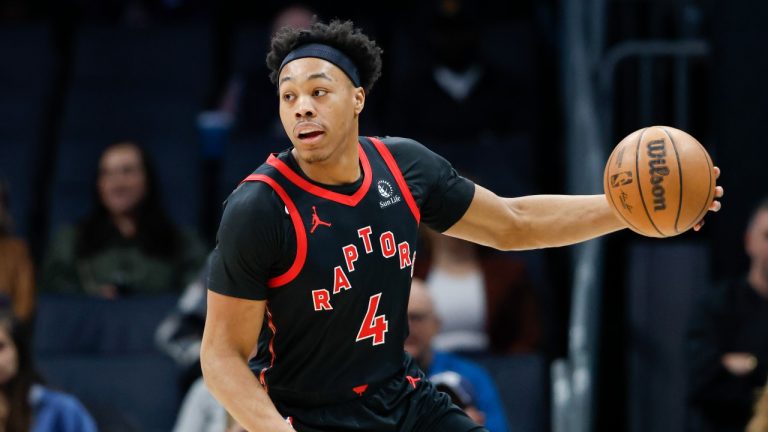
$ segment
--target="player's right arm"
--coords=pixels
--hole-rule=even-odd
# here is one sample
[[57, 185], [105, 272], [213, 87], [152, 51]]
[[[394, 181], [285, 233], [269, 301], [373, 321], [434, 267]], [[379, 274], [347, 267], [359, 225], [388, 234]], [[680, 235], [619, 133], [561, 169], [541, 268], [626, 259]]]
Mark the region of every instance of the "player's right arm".
[[217, 245], [211, 256], [208, 280], [208, 307], [201, 351], [201, 363], [205, 381], [211, 392], [233, 417], [249, 431], [289, 431], [293, 430], [280, 415], [254, 373], [249, 367], [248, 361], [258, 342], [264, 319], [268, 292], [267, 281], [272, 270], [279, 265], [280, 252], [283, 248], [285, 233], [283, 227], [287, 216], [282, 203], [271, 188], [263, 183], [255, 182], [242, 184], [228, 199], [217, 235]]
[[293, 431], [275, 408], [266, 392], [248, 365], [248, 359], [258, 340], [264, 317], [266, 302], [231, 297], [209, 291], [207, 315], [201, 350], [201, 362], [204, 379], [210, 391], [235, 419], [249, 431]]

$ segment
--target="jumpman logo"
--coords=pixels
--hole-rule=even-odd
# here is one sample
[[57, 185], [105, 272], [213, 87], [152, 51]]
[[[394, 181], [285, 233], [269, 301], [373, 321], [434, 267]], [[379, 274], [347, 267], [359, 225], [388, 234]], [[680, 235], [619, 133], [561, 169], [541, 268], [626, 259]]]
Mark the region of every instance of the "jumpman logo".
[[324, 226], [331, 227], [331, 223], [327, 222], [321, 220], [317, 214], [316, 207], [312, 205], [312, 210], [313, 212], [311, 224], [312, 224], [310, 232], [311, 234], [315, 231], [317, 227], [321, 225]]
[[416, 388], [418, 382], [422, 380], [421, 379], [420, 377], [406, 376], [407, 381], [411, 384], [414, 389]]

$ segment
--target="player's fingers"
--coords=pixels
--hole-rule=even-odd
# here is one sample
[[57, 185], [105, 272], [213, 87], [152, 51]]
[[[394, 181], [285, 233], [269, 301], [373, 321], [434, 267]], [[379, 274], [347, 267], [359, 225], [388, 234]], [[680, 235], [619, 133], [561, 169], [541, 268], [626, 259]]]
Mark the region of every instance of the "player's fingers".
[[703, 219], [695, 225], [693, 229], [698, 232], [702, 227], [704, 225], [704, 221]]
[[721, 171], [719, 167], [715, 166], [714, 168], [714, 172], [716, 177], [716, 179], [720, 177]]
[[709, 211], [716, 212], [720, 210], [722, 206], [721, 202], [716, 200], [714, 201], [713, 201], [709, 208]]
[[715, 196], [716, 198], [720, 198], [723, 197], [724, 193], [724, 190], [722, 186], [716, 186], [716, 191]]

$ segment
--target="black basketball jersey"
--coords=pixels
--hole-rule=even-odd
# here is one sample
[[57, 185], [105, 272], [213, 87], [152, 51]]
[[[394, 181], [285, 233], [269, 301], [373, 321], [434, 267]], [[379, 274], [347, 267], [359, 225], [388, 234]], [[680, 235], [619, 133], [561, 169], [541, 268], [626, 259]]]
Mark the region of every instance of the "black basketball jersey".
[[419, 210], [394, 159], [384, 143], [374, 138], [359, 138], [359, 149], [362, 179], [359, 189], [350, 195], [339, 194], [308, 181], [296, 172], [280, 157], [275, 155], [243, 181], [258, 181], [268, 184], [281, 199], [295, 230], [296, 256], [288, 271], [269, 279], [266, 319], [259, 341], [258, 353], [250, 365], [273, 399], [322, 402], [349, 399], [363, 395], [369, 388], [398, 372], [404, 365], [404, 342], [408, 332], [407, 309], [420, 215]]

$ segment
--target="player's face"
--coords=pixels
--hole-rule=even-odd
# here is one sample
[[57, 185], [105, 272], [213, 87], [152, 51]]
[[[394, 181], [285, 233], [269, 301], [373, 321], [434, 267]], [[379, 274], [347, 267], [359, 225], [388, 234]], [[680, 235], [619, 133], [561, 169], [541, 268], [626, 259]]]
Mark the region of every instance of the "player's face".
[[4, 385], [10, 381], [18, 372], [18, 355], [16, 347], [10, 336], [8, 328], [5, 326], [0, 326], [0, 385]]
[[105, 153], [100, 161], [98, 185], [99, 194], [103, 204], [112, 215], [119, 215], [128, 213], [134, 210], [146, 193], [146, 176], [144, 171], [140, 153], [135, 147], [127, 145], [112, 148]]
[[314, 163], [325, 162], [350, 146], [357, 145], [358, 117], [363, 108], [365, 96], [362, 88], [355, 88], [344, 72], [330, 62], [316, 58], [303, 58], [288, 63], [281, 72], [279, 79], [280, 116], [284, 128], [295, 148], [298, 157], [306, 163]]
[[761, 211], [756, 214], [749, 230], [746, 235], [746, 250], [752, 261], [761, 268], [766, 278], [768, 278], [768, 211]]

